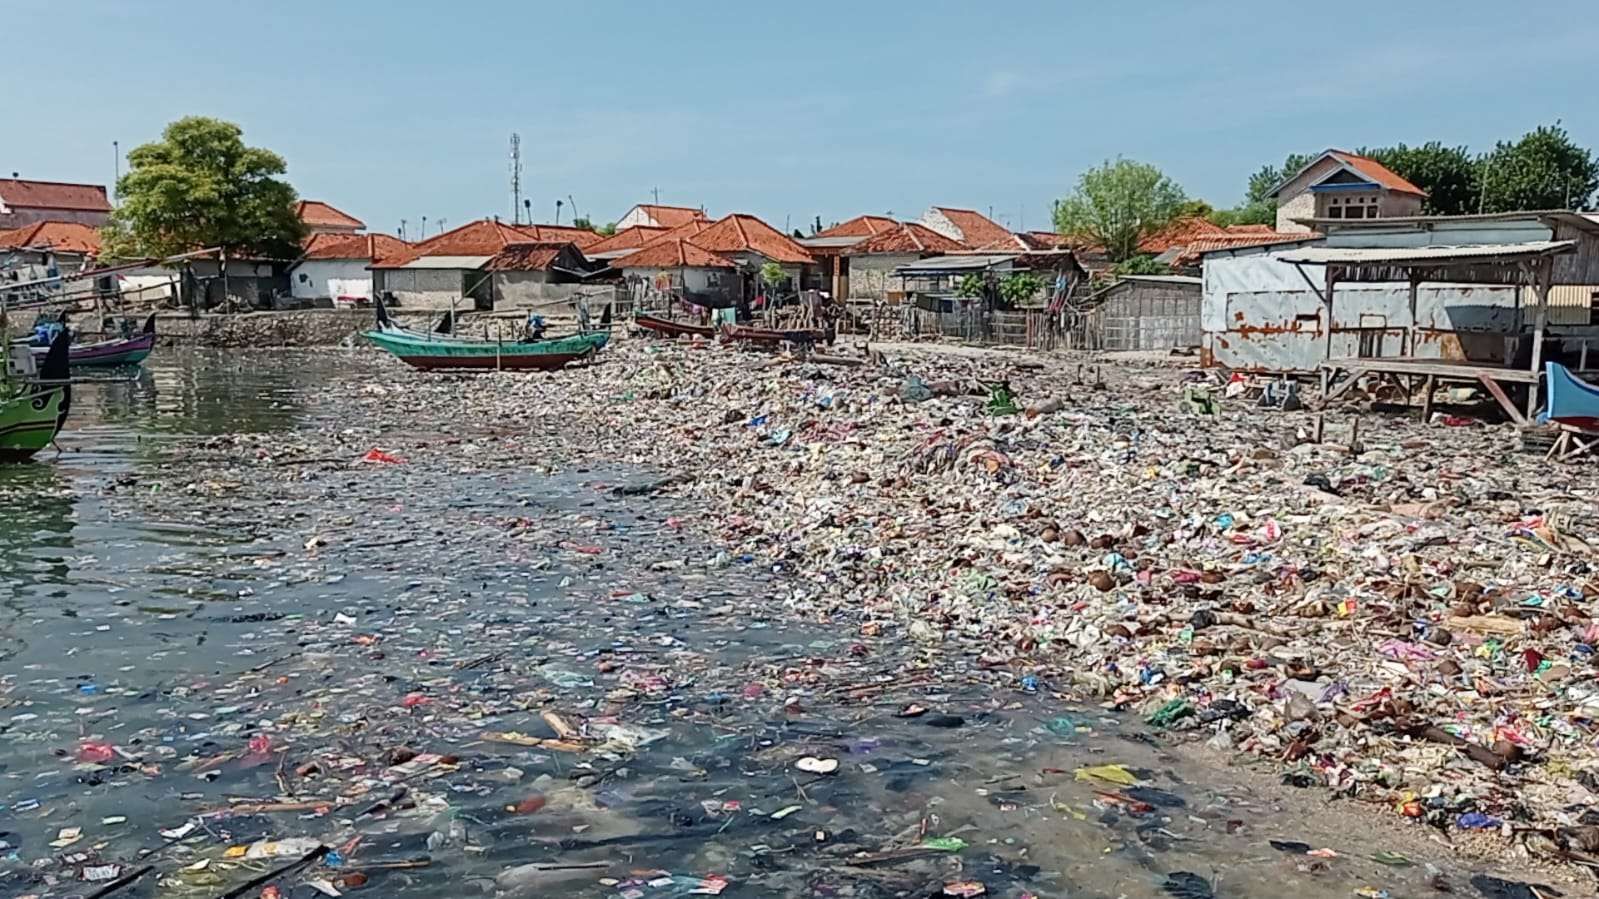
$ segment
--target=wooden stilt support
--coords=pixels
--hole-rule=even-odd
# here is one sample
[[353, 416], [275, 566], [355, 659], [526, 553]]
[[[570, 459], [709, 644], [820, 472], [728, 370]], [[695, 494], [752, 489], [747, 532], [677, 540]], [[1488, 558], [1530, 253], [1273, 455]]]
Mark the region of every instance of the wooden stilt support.
[[1436, 388], [1436, 377], [1430, 374], [1425, 377], [1423, 389], [1422, 406], [1422, 420], [1424, 424], [1430, 422], [1433, 409], [1435, 388]]

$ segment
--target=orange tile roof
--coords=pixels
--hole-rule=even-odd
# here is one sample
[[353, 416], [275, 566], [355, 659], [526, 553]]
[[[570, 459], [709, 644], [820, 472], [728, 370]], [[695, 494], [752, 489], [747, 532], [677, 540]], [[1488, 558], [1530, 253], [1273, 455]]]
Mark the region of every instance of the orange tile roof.
[[945, 207], [932, 207], [960, 230], [962, 243], [973, 249], [992, 249], [996, 250], [1015, 249], [1019, 250], [1029, 248], [1011, 232], [991, 219], [974, 210]]
[[1271, 232], [1262, 233], [1227, 234], [1201, 238], [1189, 243], [1172, 261], [1172, 265], [1182, 267], [1191, 267], [1199, 264], [1203, 253], [1217, 250], [1236, 249], [1299, 241], [1316, 238], [1317, 234]]
[[1065, 246], [1069, 243], [1062, 235], [1047, 231], [1029, 231], [1017, 233], [1017, 236], [1034, 249], [1057, 249]]
[[755, 216], [734, 213], [718, 220], [693, 237], [694, 245], [721, 254], [746, 252], [755, 253], [777, 262], [815, 264], [815, 259], [789, 236], [783, 234]]
[[411, 245], [409, 252], [385, 259], [383, 264], [387, 267], [403, 265], [421, 257], [434, 256], [494, 256], [511, 244], [534, 242], [570, 242], [582, 247], [603, 239], [592, 231], [564, 226], [536, 225], [513, 225], [486, 218], [477, 220]]
[[303, 258], [311, 260], [364, 259], [377, 262], [408, 253], [413, 248], [410, 243], [386, 234], [357, 234], [321, 232], [308, 236], [303, 244]]
[[821, 231], [812, 236], [820, 238], [835, 237], [868, 237], [891, 230], [899, 224], [896, 220], [885, 216], [860, 215]]
[[1228, 233], [1226, 229], [1200, 216], [1191, 216], [1173, 221], [1165, 227], [1144, 237], [1137, 246], [1137, 252], [1157, 255], [1177, 246], [1186, 245], [1195, 240], [1213, 236], [1222, 236]]
[[1229, 234], [1272, 234], [1276, 233], [1274, 226], [1267, 224], [1234, 224], [1226, 226], [1226, 232]]
[[640, 225], [628, 227], [607, 238], [583, 248], [586, 255], [612, 252], [620, 250], [642, 248], [668, 232], [669, 228]]
[[1427, 196], [1426, 192], [1375, 160], [1340, 150], [1329, 150], [1328, 154], [1354, 169], [1365, 178], [1391, 191], [1413, 194], [1419, 196]]
[[660, 226], [668, 228], [673, 228], [687, 223], [694, 220], [707, 220], [707, 216], [702, 210], [694, 208], [653, 204], [639, 204], [636, 208], [643, 210]]
[[846, 249], [844, 255], [882, 254], [949, 253], [967, 249], [965, 245], [918, 223], [904, 223], [891, 230], [874, 235]]
[[548, 271], [554, 268], [562, 268], [574, 271], [583, 271], [585, 261], [575, 244], [565, 241], [515, 243], [503, 249], [485, 264], [485, 270], [496, 272], [519, 271]]
[[585, 248], [604, 240], [603, 236], [591, 230], [569, 226], [537, 224], [507, 226], [523, 234], [534, 242], [569, 242], [575, 244], [580, 248]]
[[92, 256], [100, 254], [101, 242], [99, 231], [94, 227], [74, 222], [44, 221], [0, 232], [0, 249], [47, 248], [58, 251]]
[[684, 238], [663, 238], [638, 251], [614, 260], [611, 264], [612, 268], [675, 268], [684, 267], [707, 268], [736, 268], [735, 264], [730, 260], [695, 244]]
[[109, 213], [112, 208], [107, 198], [106, 188], [101, 185], [10, 179], [0, 179], [0, 205], [23, 208], [37, 208], [101, 212]]
[[296, 214], [300, 221], [311, 228], [325, 227], [347, 229], [365, 229], [365, 223], [325, 202], [317, 200], [299, 200], [296, 205]]

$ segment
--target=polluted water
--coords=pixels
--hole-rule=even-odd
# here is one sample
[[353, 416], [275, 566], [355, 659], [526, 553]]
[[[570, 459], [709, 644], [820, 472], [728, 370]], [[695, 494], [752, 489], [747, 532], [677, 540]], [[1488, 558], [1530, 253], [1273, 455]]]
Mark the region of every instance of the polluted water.
[[[1465, 859], [1403, 815], [1374, 826], [1370, 804], [1298, 786], [1277, 761], [1181, 739], [1200, 725], [1227, 734], [1246, 711], [1281, 715], [1294, 698], [1223, 701], [1161, 692], [1184, 673], [1127, 640], [1119, 664], [1149, 688], [1141, 703], [1084, 684], [1106, 668], [1050, 661], [1038, 646], [1001, 650], [948, 608], [1007, 593], [999, 569], [973, 563], [970, 527], [1003, 544], [981, 555], [1020, 569], [1023, 535], [994, 530], [1016, 499], [994, 477], [1015, 467], [1023, 438], [969, 439], [991, 431], [984, 399], [949, 394], [947, 377], [976, 363], [925, 361], [913, 402], [896, 397], [903, 376], [830, 369], [719, 348], [621, 342], [597, 364], [546, 376], [426, 377], [368, 352], [161, 352], [131, 381], [85, 387], [58, 456], [0, 471], [3, 638], [0, 651], [0, 895], [23, 897], [825, 896], [1178, 897], [1557, 895], [1553, 871]], [[974, 504], [918, 550], [964, 591], [929, 600], [921, 617], [889, 613], [882, 598], [933, 574], [924, 558], [877, 558], [880, 580], [866, 591], [857, 565], [894, 536], [855, 533], [839, 488], [918, 492], [897, 479], [939, 478], [946, 439]], [[863, 420], [936, 415], [901, 448], [848, 435]], [[798, 492], [829, 466], [811, 447], [826, 428], [839, 429], [833, 492]], [[1137, 585], [1136, 543], [1118, 537], [1127, 572], [1096, 548], [1094, 571]], [[1020, 407], [1043, 388], [1016, 377]]]

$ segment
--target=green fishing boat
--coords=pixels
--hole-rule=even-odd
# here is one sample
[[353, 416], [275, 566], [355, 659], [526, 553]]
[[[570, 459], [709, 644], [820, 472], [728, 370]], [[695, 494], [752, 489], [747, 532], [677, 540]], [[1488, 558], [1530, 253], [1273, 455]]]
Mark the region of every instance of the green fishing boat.
[[428, 335], [411, 332], [372, 330], [362, 334], [367, 340], [409, 365], [424, 370], [458, 369], [463, 370], [546, 370], [557, 369], [573, 361], [593, 355], [607, 344], [609, 332], [589, 332], [562, 338], [529, 342], [450, 339], [431, 339]]
[[63, 333], [55, 339], [44, 358], [36, 366], [27, 346], [10, 347], [3, 376], [0, 380], [0, 462], [24, 461], [52, 443], [67, 417], [71, 401], [69, 338]]

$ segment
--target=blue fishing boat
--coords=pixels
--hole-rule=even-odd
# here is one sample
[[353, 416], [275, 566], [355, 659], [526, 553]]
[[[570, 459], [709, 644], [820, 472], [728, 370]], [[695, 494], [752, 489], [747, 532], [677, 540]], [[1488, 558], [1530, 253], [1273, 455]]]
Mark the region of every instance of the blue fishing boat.
[[1588, 383], [1578, 378], [1566, 367], [1555, 362], [1545, 362], [1545, 375], [1547, 399], [1545, 412], [1539, 417], [1545, 421], [1584, 431], [1599, 432], [1599, 387]]

